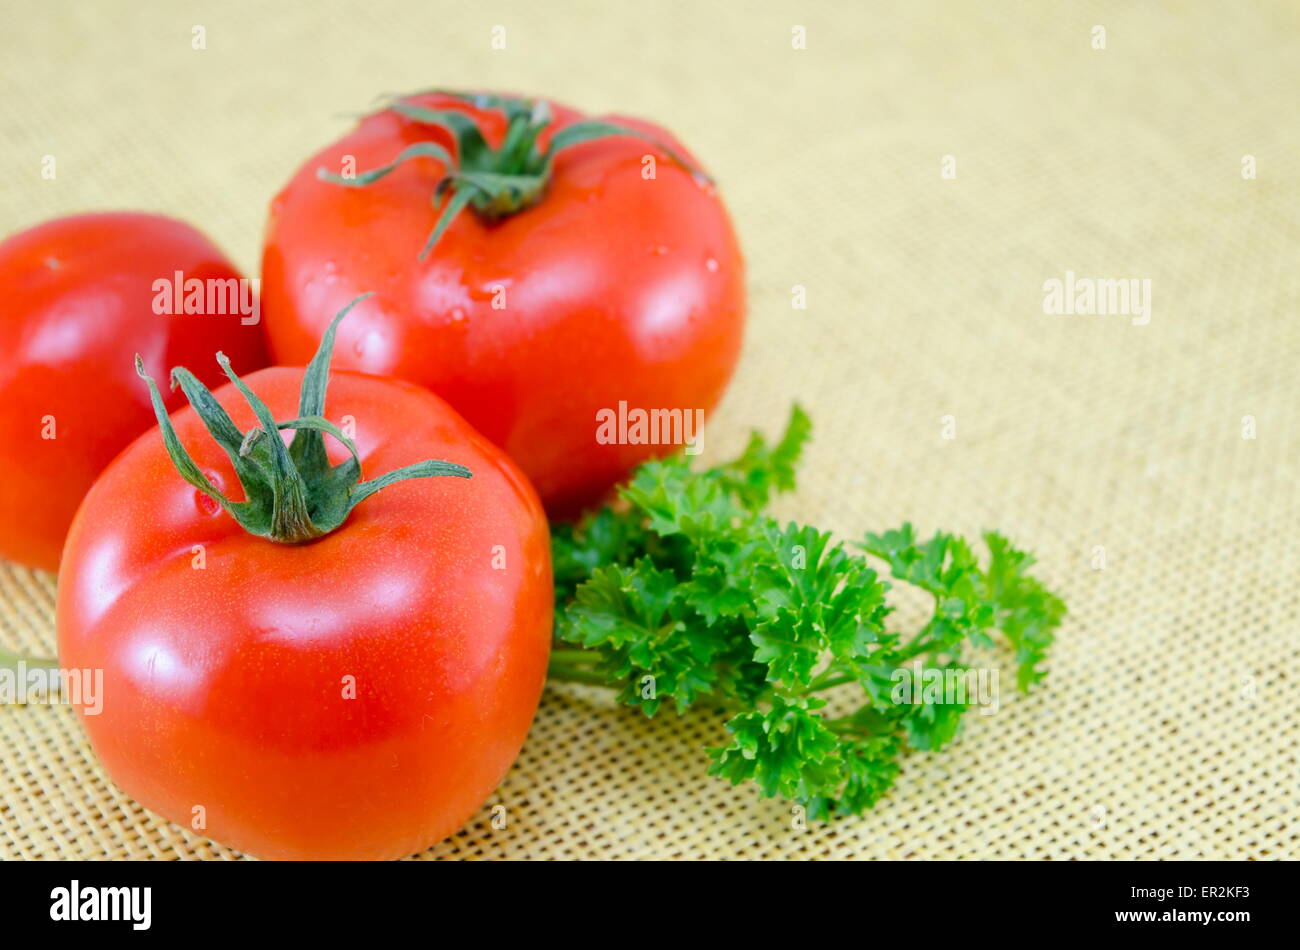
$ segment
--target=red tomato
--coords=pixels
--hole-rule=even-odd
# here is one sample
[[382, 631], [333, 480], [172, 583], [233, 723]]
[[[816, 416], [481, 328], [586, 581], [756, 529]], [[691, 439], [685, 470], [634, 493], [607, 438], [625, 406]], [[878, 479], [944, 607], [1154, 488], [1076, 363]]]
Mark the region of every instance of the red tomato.
[[[616, 120], [661, 144], [624, 134], [582, 142], [559, 152], [538, 203], [492, 222], [470, 207], [456, 217], [423, 262], [418, 257], [439, 215], [430, 198], [448, 166], [434, 157], [417, 158], [362, 189], [317, 180], [318, 170], [362, 172], [391, 162], [403, 148], [423, 141], [455, 150], [450, 132], [388, 111], [365, 117], [354, 131], [310, 158], [272, 203], [263, 261], [263, 296], [268, 336], [276, 361], [297, 365], [311, 355], [331, 313], [361, 292], [376, 292], [341, 330], [337, 365], [416, 381], [442, 396], [521, 465], [553, 515], [566, 516], [595, 500], [642, 459], [673, 450], [670, 444], [601, 444], [596, 413], [629, 409], [712, 410], [724, 391], [740, 352], [744, 316], [743, 262], [731, 222], [714, 188], [671, 159], [661, 145], [684, 155], [684, 149], [662, 128], [633, 119]], [[508, 130], [504, 113], [447, 95], [427, 93], [402, 102], [471, 116], [492, 148], [500, 146]], [[548, 104], [554, 118], [537, 137], [538, 150], [584, 118], [564, 105]], [[655, 158], [653, 179], [644, 177], [647, 155]]]
[[[57, 624], [62, 668], [105, 670], [102, 712], [83, 701], [77, 708], [97, 756], [120, 787], [154, 812], [230, 846], [268, 859], [392, 859], [419, 851], [452, 833], [484, 802], [517, 755], [536, 709], [545, 677], [551, 632], [552, 594], [547, 525], [537, 496], [512, 462], [438, 398], [409, 383], [341, 372], [329, 389], [330, 419], [355, 422], [357, 449], [367, 478], [431, 457], [470, 468], [473, 478], [439, 478], [395, 483], [360, 502], [337, 530], [304, 544], [280, 544], [248, 533], [224, 510], [178, 475], [157, 429], [143, 435], [109, 466], [88, 495], [71, 529], [58, 583]], [[239, 496], [236, 472], [192, 408], [171, 415], [181, 442], [219, 490]], [[270, 367], [246, 378], [279, 421], [295, 416], [304, 370]], [[230, 385], [215, 392], [243, 433], [255, 418]], [[330, 462], [341, 462], [347, 453], [331, 444]]]
[[[6, 300], [0, 311], [0, 490], [0, 557], [54, 571], [74, 512], [99, 472], [133, 439], [155, 423], [148, 396], [133, 369], [133, 358], [137, 351], [155, 374], [181, 362], [198, 366], [206, 380], [221, 378], [210, 355], [223, 348], [238, 371], [251, 371], [267, 364], [261, 326], [242, 323], [242, 313], [208, 313], [205, 293], [203, 312], [175, 315], [155, 313], [155, 281], [173, 282], [177, 271], [187, 280], [239, 280], [240, 274], [205, 236], [183, 222], [142, 213], [101, 213], [53, 220], [0, 242], [0, 284]], [[178, 392], [170, 404], [184, 402]]]

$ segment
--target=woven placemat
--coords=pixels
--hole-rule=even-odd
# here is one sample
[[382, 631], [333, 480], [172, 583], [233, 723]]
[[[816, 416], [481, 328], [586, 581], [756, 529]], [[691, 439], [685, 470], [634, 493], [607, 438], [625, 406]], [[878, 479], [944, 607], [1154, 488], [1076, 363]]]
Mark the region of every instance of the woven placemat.
[[[742, 366], [707, 439], [705, 460], [726, 458], [752, 425], [775, 430], [798, 397], [817, 426], [798, 492], [781, 511], [852, 537], [911, 519], [923, 530], [999, 528], [1040, 556], [1040, 573], [1071, 605], [1043, 688], [987, 717], [971, 715], [961, 741], [940, 755], [911, 754], [893, 793], [865, 817], [795, 830], [788, 806], [705, 776], [704, 745], [717, 743], [719, 724], [705, 715], [649, 721], [582, 687], [549, 688], [522, 757], [476, 822], [421, 857], [1296, 858], [1300, 807], [1300, 601], [1295, 531], [1300, 522], [1300, 123], [1300, 10], [1294, 3], [1052, 4], [456, 3], [6, 3], [0, 50], [0, 231], [8, 233], [61, 213], [112, 206], [160, 210], [196, 223], [254, 274], [267, 201], [306, 155], [338, 134], [375, 93], [442, 85], [545, 93], [590, 111], [647, 115], [673, 128], [718, 177], [747, 252], [751, 317]], [[105, 778], [67, 707], [0, 707], [0, 857], [241, 857], [145, 812]], [[0, 645], [40, 652], [53, 649], [52, 578], [0, 567]], [[1044, 281], [1077, 277], [1151, 280], [1151, 317], [1044, 314]], [[506, 805], [507, 827], [492, 828], [490, 804]], [[57, 156], [57, 179], [40, 178], [44, 155]], [[491, 48], [495, 26], [505, 26], [506, 49]]]

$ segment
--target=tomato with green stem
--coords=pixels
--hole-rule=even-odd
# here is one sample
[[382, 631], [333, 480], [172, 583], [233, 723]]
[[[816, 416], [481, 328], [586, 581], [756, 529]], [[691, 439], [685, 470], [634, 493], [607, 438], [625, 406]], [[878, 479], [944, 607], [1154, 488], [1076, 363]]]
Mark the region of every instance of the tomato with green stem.
[[105, 670], [101, 713], [78, 709], [92, 745], [111, 778], [147, 808], [215, 840], [261, 857], [311, 859], [395, 858], [421, 850], [455, 831], [482, 805], [518, 754], [539, 701], [546, 671], [553, 608], [548, 529], [536, 494], [514, 464], [437, 397], [410, 383], [337, 372], [324, 399], [338, 314], [307, 369], [268, 368], [242, 379], [218, 356], [230, 384], [213, 393], [183, 368], [170, 377], [192, 404], [168, 417], [156, 386], [143, 369], [160, 426], [134, 442], [97, 481], [73, 523], [59, 579], [57, 613], [60, 664], [66, 669]]
[[710, 412], [721, 398], [740, 353], [744, 320], [744, 261], [718, 190], [680, 143], [658, 125], [632, 119], [593, 119], [547, 100], [434, 92], [399, 98], [307, 161], [273, 202], [265, 242], [262, 289], [268, 336], [276, 360], [295, 364], [308, 358], [327, 325], [323, 317], [359, 292], [376, 291], [341, 331], [338, 365], [415, 381], [441, 395], [522, 466], [553, 515], [567, 516], [596, 500], [641, 461], [679, 449], [684, 432], [602, 439], [597, 414], [619, 410]]
[[[184, 222], [152, 214], [110, 211], [51, 220], [0, 242], [0, 286], [6, 295], [0, 311], [0, 526], [0, 558], [51, 571], [56, 569], [69, 525], [82, 498], [103, 468], [136, 437], [155, 423], [149, 401], [131, 370], [131, 354], [138, 352], [153, 373], [179, 363], [207, 360], [215, 349], [225, 349], [239, 372], [249, 372], [268, 364], [258, 314], [208, 305], [208, 296], [181, 314], [155, 311], [159, 280], [171, 290], [178, 274], [183, 284], [216, 282], [223, 291], [240, 280], [240, 273], [206, 237]], [[203, 366], [200, 376], [214, 384], [220, 373]], [[169, 407], [179, 406], [180, 394], [168, 395]]]

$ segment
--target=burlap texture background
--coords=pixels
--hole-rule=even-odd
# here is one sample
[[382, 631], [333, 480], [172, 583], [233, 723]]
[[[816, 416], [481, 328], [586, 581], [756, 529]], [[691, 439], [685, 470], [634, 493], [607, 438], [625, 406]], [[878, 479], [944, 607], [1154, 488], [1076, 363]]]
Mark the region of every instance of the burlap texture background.
[[[58, 214], [97, 208], [154, 209], [193, 221], [255, 275], [266, 203], [303, 158], [339, 133], [375, 93], [440, 85], [545, 93], [590, 110], [642, 114], [671, 126], [719, 179], [748, 255], [751, 318], [742, 367], [709, 433], [705, 460], [726, 457], [752, 425], [774, 430], [796, 397], [808, 407], [817, 429], [799, 491], [782, 510], [850, 537], [912, 519], [922, 530], [999, 528], [1040, 555], [1041, 573], [1070, 603], [1045, 688], [987, 718], [971, 714], [963, 740], [941, 755], [911, 755], [890, 798], [863, 818], [794, 830], [787, 805], [706, 777], [704, 747], [720, 737], [710, 717], [647, 722], [590, 690], [549, 688], [523, 755], [492, 801], [507, 805], [508, 827], [492, 829], [489, 812], [423, 857], [1295, 858], [1300, 797], [1300, 636], [1296, 528], [1300, 523], [1300, 121], [1300, 9], [1293, 3], [1072, 4], [439, 3], [6, 3], [0, 15], [0, 231], [11, 232]], [[240, 857], [145, 812], [108, 782], [66, 707], [0, 707], [0, 857]], [[1122, 316], [1044, 316], [1042, 283], [1069, 270], [1081, 276], [1151, 279], [1153, 316], [1143, 327]], [[0, 567], [0, 645], [40, 652], [52, 650], [52, 578]], [[58, 157], [57, 180], [40, 179], [45, 154]], [[506, 26], [507, 49], [490, 49], [493, 26]], [[807, 49], [791, 49], [793, 26], [807, 27]], [[193, 26], [206, 28], [206, 50], [191, 49]], [[807, 310], [791, 307], [794, 286], [806, 287]], [[1244, 155], [1256, 157], [1258, 178], [1242, 178]], [[1106, 49], [1092, 49], [1093, 26], [1106, 27]], [[950, 154], [958, 177], [940, 177]]]

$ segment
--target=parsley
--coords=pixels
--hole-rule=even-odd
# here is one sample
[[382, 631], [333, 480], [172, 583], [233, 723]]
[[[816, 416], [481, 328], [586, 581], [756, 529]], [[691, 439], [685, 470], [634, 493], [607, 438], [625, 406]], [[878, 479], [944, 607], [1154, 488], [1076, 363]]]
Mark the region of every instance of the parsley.
[[[755, 433], [739, 459], [695, 473], [684, 455], [642, 464], [620, 491], [621, 501], [553, 531], [557, 613], [551, 679], [616, 687], [620, 701], [654, 717], [666, 702], [680, 713], [694, 706], [723, 710], [730, 742], [711, 750], [711, 772], [735, 784], [752, 779], [766, 796], [779, 795], [803, 804], [810, 818], [859, 813], [875, 804], [893, 783], [905, 748], [936, 751], [954, 738], [969, 703], [965, 696], [928, 692], [899, 701], [898, 684], [925, 676], [964, 674], [968, 648], [992, 646], [991, 631], [1001, 631], [1015, 650], [1018, 686], [1023, 692], [1045, 675], [1039, 666], [1066, 611], [1062, 601], [1025, 572], [1034, 560], [994, 532], [984, 534], [985, 560], [962, 538], [942, 533], [920, 540], [909, 523], [883, 534], [868, 534], [852, 551], [814, 527], [780, 523], [762, 512], [773, 495], [795, 488], [795, 468], [812, 425], [796, 405], [782, 440], [772, 446]], [[889, 582], [878, 575], [868, 556], [886, 567], [893, 581], [918, 587], [931, 595], [934, 610], [920, 630], [908, 638], [887, 626]], [[855, 685], [856, 711], [830, 716], [826, 691]]]

